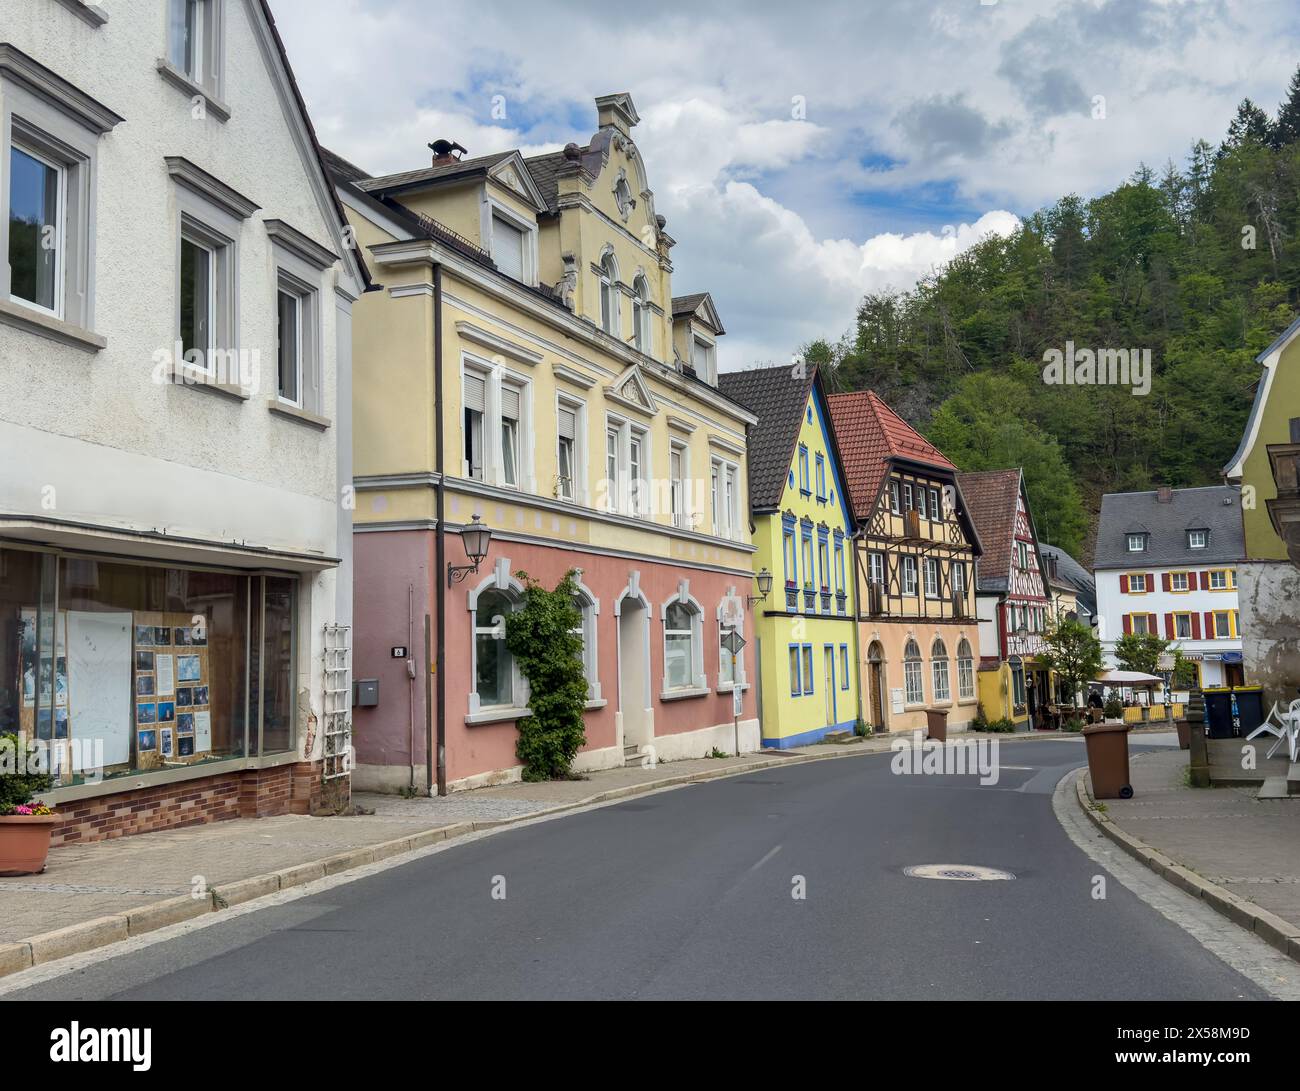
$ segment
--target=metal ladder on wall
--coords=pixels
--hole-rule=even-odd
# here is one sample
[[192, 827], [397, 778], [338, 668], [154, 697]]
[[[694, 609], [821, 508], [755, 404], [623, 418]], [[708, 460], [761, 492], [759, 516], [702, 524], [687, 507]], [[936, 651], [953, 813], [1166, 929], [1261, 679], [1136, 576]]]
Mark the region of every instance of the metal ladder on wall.
[[351, 661], [350, 626], [327, 623], [324, 627], [323, 662], [324, 671], [323, 778], [327, 782], [349, 776], [352, 768], [351, 725], [351, 687], [350, 683]]

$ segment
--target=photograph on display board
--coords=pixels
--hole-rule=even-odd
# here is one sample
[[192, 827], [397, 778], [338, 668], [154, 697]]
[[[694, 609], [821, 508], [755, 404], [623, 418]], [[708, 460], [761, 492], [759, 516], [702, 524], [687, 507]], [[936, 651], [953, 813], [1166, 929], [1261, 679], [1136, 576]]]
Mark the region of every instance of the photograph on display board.
[[193, 706], [205, 706], [209, 704], [209, 687], [205, 685], [193, 687]]
[[181, 682], [198, 682], [201, 678], [200, 657], [196, 655], [183, 655], [177, 657], [177, 679]]
[[188, 707], [194, 705], [193, 696], [193, 687], [182, 686], [177, 688], [175, 698], [175, 702], [178, 707]]
[[157, 705], [157, 719], [159, 723], [170, 722], [174, 721], [175, 717], [175, 707], [173, 702], [159, 702]]
[[138, 733], [138, 749], [141, 751], [155, 751], [157, 747], [156, 732], [153, 728], [149, 730], [143, 730]]
[[137, 715], [136, 719], [138, 724], [151, 724], [156, 722], [156, 707], [154, 703], [145, 703], [136, 705]]
[[164, 758], [172, 756], [173, 751], [173, 734], [171, 729], [164, 728], [160, 730], [161, 754]]
[[137, 696], [155, 696], [154, 676], [147, 674], [138, 674], [136, 681], [136, 692]]
[[194, 737], [190, 736], [182, 736], [177, 739], [177, 751], [179, 756], [184, 757], [191, 756], [195, 754]]
[[147, 651], [136, 651], [136, 670], [144, 672], [153, 672], [154, 668], [154, 653]]
[[171, 642], [171, 631], [170, 626], [155, 626], [153, 632], [153, 644], [160, 646], [170, 646]]
[[194, 713], [182, 712], [177, 714], [176, 729], [178, 734], [193, 734], [194, 730]]
[[68, 736], [68, 708], [56, 708], [54, 711], [54, 724], [55, 728], [54, 735], [55, 739], [66, 739]]
[[145, 625], [135, 625], [135, 643], [139, 646], [150, 646], [154, 644], [153, 635], [153, 627]]

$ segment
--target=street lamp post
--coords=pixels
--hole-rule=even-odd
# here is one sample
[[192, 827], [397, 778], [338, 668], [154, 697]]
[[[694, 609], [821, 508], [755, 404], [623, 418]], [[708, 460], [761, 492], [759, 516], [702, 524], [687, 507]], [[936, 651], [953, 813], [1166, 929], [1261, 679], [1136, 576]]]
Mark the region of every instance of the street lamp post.
[[465, 553], [471, 563], [463, 565], [449, 565], [447, 575], [448, 587], [463, 580], [471, 573], [476, 573], [489, 548], [492, 533], [490, 528], [482, 523], [478, 514], [473, 514], [471, 523], [461, 528], [460, 535]]
[[760, 594], [756, 596], [747, 596], [748, 605], [752, 607], [757, 603], [766, 601], [770, 593], [773, 582], [773, 576], [764, 566], [755, 578]]

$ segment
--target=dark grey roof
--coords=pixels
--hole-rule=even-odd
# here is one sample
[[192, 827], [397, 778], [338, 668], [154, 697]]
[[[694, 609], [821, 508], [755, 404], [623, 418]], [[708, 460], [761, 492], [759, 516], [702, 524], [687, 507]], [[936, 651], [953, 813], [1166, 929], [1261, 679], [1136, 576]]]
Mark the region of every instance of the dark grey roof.
[[[1096, 547], [1094, 569], [1112, 568], [1144, 568], [1187, 564], [1194, 565], [1239, 561], [1245, 558], [1240, 489], [1231, 485], [1172, 490], [1172, 500], [1166, 503], [1159, 502], [1155, 491], [1103, 495]], [[1130, 532], [1146, 532], [1149, 536], [1146, 551], [1138, 553], [1127, 552], [1126, 534]], [[1187, 531], [1194, 529], [1209, 530], [1209, 542], [1205, 548], [1192, 550], [1187, 546]]]
[[418, 186], [431, 182], [449, 181], [457, 178], [481, 175], [502, 160], [513, 155], [513, 150], [488, 155], [433, 164], [428, 167], [368, 179], [360, 183], [360, 187], [368, 191], [390, 191]]
[[718, 378], [719, 389], [727, 396], [753, 412], [759, 420], [749, 428], [748, 461], [751, 510], [756, 513], [778, 509], [790, 470], [795, 443], [804, 419], [804, 408], [817, 371], [814, 367], [806, 368], [803, 378], [796, 378], [790, 365], [721, 373]]
[[695, 293], [672, 298], [672, 314], [674, 318], [693, 313], [708, 293]]
[[329, 173], [336, 179], [352, 183], [368, 180], [370, 176], [361, 168], [328, 149], [321, 148], [322, 158]]
[[524, 162], [534, 182], [542, 196], [548, 212], [554, 215], [558, 210], [558, 178], [566, 167], [572, 171], [575, 162], [569, 159], [562, 150], [526, 158]]
[[1095, 578], [1070, 555], [1058, 547], [1040, 541], [1039, 550], [1044, 559], [1050, 563], [1050, 558], [1056, 558], [1056, 579], [1075, 590], [1077, 602], [1091, 614], [1096, 612]]

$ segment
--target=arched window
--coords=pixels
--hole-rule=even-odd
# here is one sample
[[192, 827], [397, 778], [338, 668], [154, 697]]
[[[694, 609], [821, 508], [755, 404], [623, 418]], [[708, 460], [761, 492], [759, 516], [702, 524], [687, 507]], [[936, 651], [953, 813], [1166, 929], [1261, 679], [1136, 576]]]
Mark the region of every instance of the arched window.
[[666, 690], [693, 688], [699, 675], [697, 664], [700, 659], [698, 612], [691, 604], [674, 599], [664, 610], [664, 685]]
[[946, 647], [941, 639], [936, 638], [931, 648], [932, 670], [932, 681], [933, 695], [936, 702], [947, 701], [951, 699], [950, 685], [949, 662]]
[[973, 699], [975, 695], [975, 682], [972, 649], [969, 641], [964, 638], [959, 642], [957, 654], [958, 680], [959, 699], [964, 700]]
[[919, 646], [914, 639], [909, 639], [905, 645], [904, 660], [905, 701], [909, 705], [919, 705], [924, 703], [923, 681], [921, 657]]
[[618, 278], [617, 267], [612, 254], [606, 254], [600, 264], [601, 304], [601, 326], [608, 333], [618, 335]]
[[636, 348], [647, 355], [651, 352], [652, 342], [648, 285], [644, 276], [638, 275], [633, 284], [633, 330]]
[[732, 686], [738, 682], [743, 685], [745, 681], [743, 654], [737, 654], [733, 672], [732, 655], [720, 641], [728, 632], [733, 630], [743, 638], [744, 634], [744, 615], [743, 604], [733, 592], [729, 592], [720, 602], [717, 613], [719, 644], [719, 687]]
[[573, 631], [583, 642], [582, 658], [588, 685], [588, 701], [597, 701], [601, 699], [599, 677], [596, 622], [599, 610], [597, 600], [583, 585], [579, 584], [573, 599], [574, 605], [580, 615], [580, 623]]
[[505, 633], [505, 617], [514, 610], [514, 601], [508, 593], [497, 588], [484, 589], [478, 596], [474, 622], [475, 649], [475, 687], [480, 707], [514, 706], [515, 702], [514, 673], [513, 659], [506, 646]]

